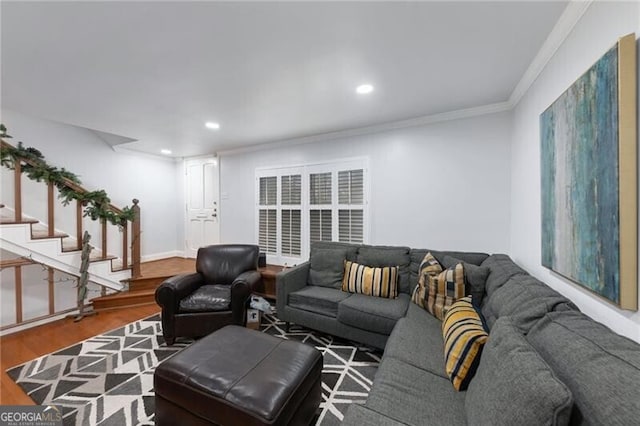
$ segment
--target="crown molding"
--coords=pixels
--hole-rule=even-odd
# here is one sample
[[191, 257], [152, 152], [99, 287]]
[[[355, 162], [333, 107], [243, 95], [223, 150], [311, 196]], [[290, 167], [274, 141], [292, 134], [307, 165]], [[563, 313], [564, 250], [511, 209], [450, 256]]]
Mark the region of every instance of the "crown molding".
[[510, 110], [512, 107], [509, 102], [500, 102], [481, 106], [441, 113], [418, 117], [406, 120], [394, 121], [376, 125], [354, 128], [284, 140], [274, 141], [233, 149], [221, 150], [217, 151], [218, 156], [224, 156], [241, 154], [258, 151], [306, 144], [323, 141], [327, 141], [376, 133], [380, 133], [393, 130], [412, 127], [417, 127], [425, 125], [501, 112]]
[[571, 0], [567, 6], [551, 31], [535, 57], [525, 72], [513, 91], [508, 101], [512, 108], [515, 107], [533, 84], [560, 47], [572, 31], [594, 0]]

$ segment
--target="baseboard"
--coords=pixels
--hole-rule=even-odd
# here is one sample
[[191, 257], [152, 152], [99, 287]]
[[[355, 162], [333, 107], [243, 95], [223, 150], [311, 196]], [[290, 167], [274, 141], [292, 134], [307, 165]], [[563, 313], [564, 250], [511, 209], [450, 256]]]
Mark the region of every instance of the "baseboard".
[[147, 262], [157, 260], [174, 257], [184, 257], [184, 252], [179, 250], [174, 250], [176, 251], [172, 251], [150, 254], [141, 256], [141, 261], [143, 262]]

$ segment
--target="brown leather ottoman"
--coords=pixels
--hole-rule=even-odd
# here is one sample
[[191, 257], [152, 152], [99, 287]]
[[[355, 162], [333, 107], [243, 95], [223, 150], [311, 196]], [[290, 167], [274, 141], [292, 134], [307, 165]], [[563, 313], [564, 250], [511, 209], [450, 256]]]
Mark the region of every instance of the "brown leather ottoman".
[[321, 401], [321, 374], [323, 362], [321, 353], [313, 347], [299, 342], [277, 338], [260, 332], [231, 325], [218, 330], [165, 361], [156, 368], [154, 376], [155, 402], [155, 419], [156, 425], [297, 425], [310, 424]]

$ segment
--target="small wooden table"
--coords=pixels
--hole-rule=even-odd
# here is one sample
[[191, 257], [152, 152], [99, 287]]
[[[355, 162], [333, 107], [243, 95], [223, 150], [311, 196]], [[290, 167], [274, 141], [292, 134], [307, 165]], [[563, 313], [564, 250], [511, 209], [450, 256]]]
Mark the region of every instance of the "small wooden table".
[[276, 298], [276, 274], [283, 270], [285, 267], [278, 265], [268, 265], [265, 267], [258, 268], [258, 270], [261, 274], [263, 283], [262, 287], [253, 293], [260, 296], [265, 298], [275, 300]]

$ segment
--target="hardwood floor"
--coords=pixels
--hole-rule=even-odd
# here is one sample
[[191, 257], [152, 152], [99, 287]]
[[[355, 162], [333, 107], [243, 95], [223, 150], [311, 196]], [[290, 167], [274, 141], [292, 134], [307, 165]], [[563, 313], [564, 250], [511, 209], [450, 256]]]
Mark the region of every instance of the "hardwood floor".
[[141, 263], [141, 274], [143, 278], [163, 276], [170, 276], [185, 273], [191, 273], [196, 271], [195, 263], [195, 259], [176, 257]]
[[34, 405], [33, 401], [12, 381], [6, 373], [7, 369], [97, 335], [159, 312], [160, 308], [156, 304], [102, 312], [95, 316], [85, 318], [78, 323], [74, 323], [72, 319], [64, 319], [27, 330], [8, 335], [0, 338], [0, 364], [1, 368], [0, 385], [0, 405]]

